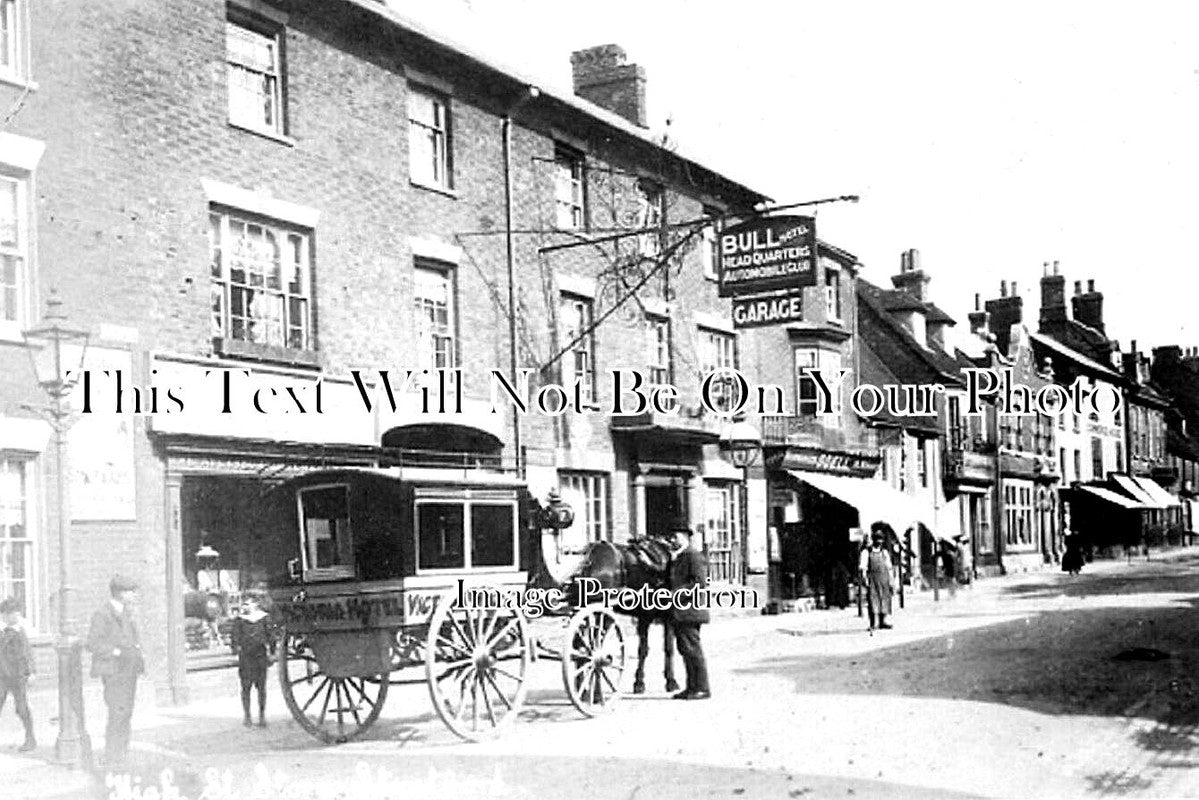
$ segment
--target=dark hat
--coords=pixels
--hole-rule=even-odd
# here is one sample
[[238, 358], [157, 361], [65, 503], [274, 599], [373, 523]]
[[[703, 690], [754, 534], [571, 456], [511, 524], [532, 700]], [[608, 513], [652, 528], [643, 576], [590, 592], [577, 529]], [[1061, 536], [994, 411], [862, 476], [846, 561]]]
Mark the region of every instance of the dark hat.
[[132, 579], [125, 575], [117, 574], [111, 580], [109, 586], [110, 592], [114, 593], [124, 591], [135, 591], [138, 587], [137, 583]]
[[691, 534], [692, 532], [689, 519], [680, 516], [673, 519], [669, 529], [671, 533], [678, 532], [684, 532]]
[[0, 614], [4, 614], [16, 612], [20, 610], [19, 604], [15, 598], [9, 597], [0, 602]]
[[883, 542], [886, 538], [884, 533], [880, 530], [876, 530], [872, 531], [871, 538], [871, 542]]

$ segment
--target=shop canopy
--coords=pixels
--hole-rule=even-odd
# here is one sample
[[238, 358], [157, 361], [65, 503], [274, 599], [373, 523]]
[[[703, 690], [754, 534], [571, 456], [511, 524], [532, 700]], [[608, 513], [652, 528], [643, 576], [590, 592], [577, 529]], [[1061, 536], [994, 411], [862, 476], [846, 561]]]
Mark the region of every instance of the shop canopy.
[[1131, 478], [1142, 488], [1144, 492], [1164, 507], [1176, 507], [1180, 505], [1179, 499], [1172, 495], [1156, 482], [1150, 478], [1140, 477]]
[[857, 510], [859, 515], [859, 525], [866, 530], [876, 521], [886, 522], [896, 531], [901, 533], [918, 522], [939, 538], [948, 539], [953, 537], [938, 531], [933, 510], [920, 503], [917, 499], [905, 494], [882, 482], [871, 479], [795, 470], [788, 470], [792, 476], [844, 502]]
[[1114, 474], [1110, 476], [1118, 487], [1142, 508], [1151, 509], [1160, 509], [1166, 507], [1143, 489], [1141, 485], [1129, 476]]
[[1144, 504], [1140, 503], [1113, 491], [1099, 486], [1087, 485], [1077, 487], [1082, 491], [1125, 509], [1138, 510], [1145, 508]]

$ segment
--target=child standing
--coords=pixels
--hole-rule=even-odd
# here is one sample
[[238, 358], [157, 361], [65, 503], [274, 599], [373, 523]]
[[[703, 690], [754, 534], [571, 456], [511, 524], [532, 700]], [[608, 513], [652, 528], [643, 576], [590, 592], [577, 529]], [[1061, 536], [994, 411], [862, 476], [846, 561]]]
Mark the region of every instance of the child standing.
[[13, 695], [16, 712], [23, 724], [25, 732], [25, 742], [17, 749], [23, 753], [33, 750], [36, 746], [31, 714], [27, 700], [27, 683], [33, 673], [32, 653], [26, 634], [19, 621], [19, 607], [16, 599], [8, 598], [0, 603], [0, 617], [4, 625], [0, 630], [0, 710], [1, 712], [9, 694]]
[[243, 611], [235, 620], [233, 626], [233, 645], [238, 657], [238, 666], [245, 726], [249, 728], [252, 724], [250, 701], [252, 687], [257, 689], [258, 705], [258, 727], [265, 727], [265, 681], [274, 648], [273, 631], [269, 616], [262, 608], [262, 599], [255, 593], [246, 595]]

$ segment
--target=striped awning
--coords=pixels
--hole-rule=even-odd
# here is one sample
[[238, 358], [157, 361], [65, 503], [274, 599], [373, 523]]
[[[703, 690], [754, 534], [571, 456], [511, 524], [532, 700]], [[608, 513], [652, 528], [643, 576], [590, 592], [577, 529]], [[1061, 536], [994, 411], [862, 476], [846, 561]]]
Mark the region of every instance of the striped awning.
[[1084, 486], [1077, 487], [1082, 491], [1125, 509], [1138, 510], [1145, 508], [1143, 504], [1135, 501], [1125, 496], [1099, 486]]
[[1134, 477], [1133, 479], [1142, 489], [1147, 494], [1154, 499], [1164, 507], [1176, 507], [1180, 505], [1179, 499], [1171, 494], [1156, 482], [1150, 478], [1144, 477]]
[[1114, 474], [1110, 476], [1115, 483], [1126, 495], [1139, 504], [1141, 508], [1154, 509], [1161, 509], [1166, 507], [1147, 492], [1130, 476]]

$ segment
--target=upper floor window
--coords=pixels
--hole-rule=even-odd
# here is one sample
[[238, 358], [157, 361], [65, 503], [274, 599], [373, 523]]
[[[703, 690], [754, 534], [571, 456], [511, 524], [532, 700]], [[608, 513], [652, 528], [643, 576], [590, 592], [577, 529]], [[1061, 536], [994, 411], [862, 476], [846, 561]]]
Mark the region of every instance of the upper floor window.
[[922, 439], [917, 439], [915, 443], [916, 447], [916, 466], [917, 480], [920, 487], [927, 488], [929, 484], [928, 459], [927, 443]]
[[455, 329], [455, 296], [452, 270], [419, 263], [414, 273], [415, 316], [417, 324], [417, 345], [419, 366], [424, 369], [451, 369], [456, 366]]
[[592, 300], [574, 295], [564, 294], [562, 298], [561, 317], [563, 342], [570, 348], [565, 357], [564, 378], [579, 384], [584, 402], [589, 402], [594, 399], [594, 382], [595, 364], [593, 323], [594, 317], [594, 304]]
[[311, 232], [279, 223], [253, 219], [235, 212], [213, 210], [210, 214], [210, 256], [212, 335], [215, 339], [231, 339], [255, 344], [298, 350], [312, 350]]
[[638, 228], [646, 231], [638, 236], [638, 254], [646, 258], [657, 258], [661, 252], [660, 227], [663, 221], [664, 194], [661, 187], [641, 181], [638, 185]]
[[670, 383], [670, 318], [652, 315], [646, 317], [646, 360], [648, 368], [648, 379], [650, 384], [657, 385]]
[[719, 279], [718, 270], [719, 257], [718, 252], [718, 235], [721, 228], [721, 220], [722, 212], [716, 208], [704, 207], [704, 215], [713, 218], [712, 222], [704, 226], [701, 232], [702, 240], [701, 255], [703, 262], [703, 273], [705, 278], [715, 280]]
[[20, 80], [28, 78], [25, 54], [27, 38], [23, 19], [24, 3], [20, 0], [0, 0], [0, 77]]
[[0, 322], [11, 322], [21, 324], [25, 321], [25, 297], [29, 281], [27, 273], [28, 255], [28, 215], [26, 201], [26, 181], [0, 174]]
[[554, 175], [555, 179], [555, 222], [558, 229], [573, 230], [583, 230], [586, 226], [586, 206], [584, 158], [579, 152], [558, 144], [555, 149]]
[[410, 125], [410, 176], [413, 181], [421, 185], [447, 190], [452, 189], [452, 176], [450, 110], [448, 100], [443, 96], [423, 88], [410, 85], [408, 92], [408, 110]]
[[[699, 328], [701, 381], [709, 375], [720, 370], [736, 369], [737, 365], [737, 339], [734, 334], [703, 328]], [[722, 378], [714, 385], [712, 393], [715, 407], [724, 410], [732, 409], [737, 399], [734, 395], [735, 383], [732, 376], [722, 373]]]
[[840, 321], [842, 317], [842, 300], [841, 269], [826, 264], [824, 268], [825, 276], [826, 314], [829, 321]]
[[228, 69], [229, 118], [231, 123], [257, 131], [281, 135], [285, 133], [283, 106], [284, 91], [281, 29], [270, 30], [249, 26], [237, 21], [229, 20], [226, 24], [226, 54]]
[[1092, 478], [1096, 480], [1102, 480], [1105, 476], [1102, 440], [1096, 436], [1091, 439], [1092, 459]]

